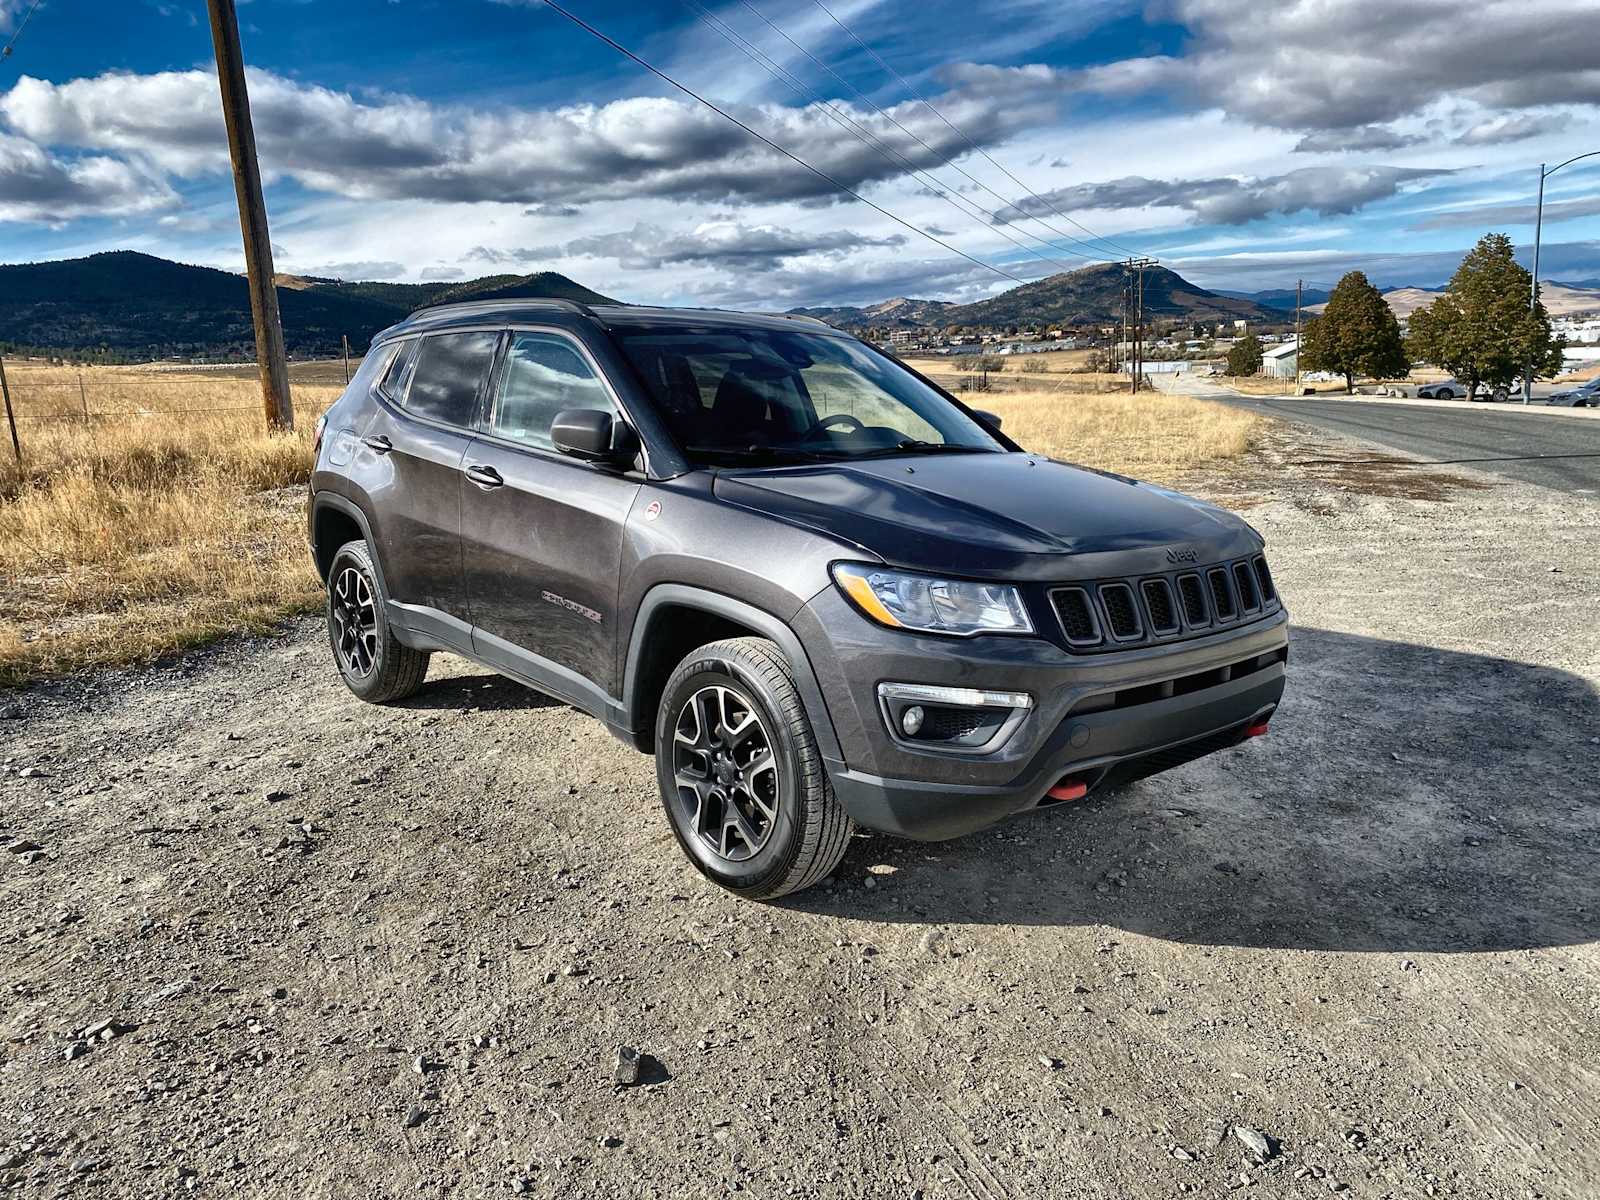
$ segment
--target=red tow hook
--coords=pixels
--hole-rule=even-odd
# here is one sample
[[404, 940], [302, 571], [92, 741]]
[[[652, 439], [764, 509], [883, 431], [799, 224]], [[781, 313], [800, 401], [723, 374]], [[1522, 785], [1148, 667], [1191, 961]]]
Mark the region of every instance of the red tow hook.
[[1082, 780], [1070, 778], [1064, 778], [1048, 790], [1047, 794], [1048, 798], [1058, 801], [1069, 801], [1079, 799], [1085, 796], [1087, 792], [1087, 784]]
[[1269, 725], [1267, 720], [1262, 720], [1247, 726], [1245, 733], [1247, 738], [1251, 738], [1264, 736], [1268, 733]]

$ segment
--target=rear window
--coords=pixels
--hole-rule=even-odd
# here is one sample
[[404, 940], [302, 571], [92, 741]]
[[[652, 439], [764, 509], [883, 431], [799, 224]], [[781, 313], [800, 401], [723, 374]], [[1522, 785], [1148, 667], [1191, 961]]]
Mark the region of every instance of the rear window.
[[423, 418], [459, 426], [470, 425], [474, 416], [478, 394], [493, 358], [499, 335], [495, 330], [431, 335], [421, 339], [404, 402], [406, 410]]

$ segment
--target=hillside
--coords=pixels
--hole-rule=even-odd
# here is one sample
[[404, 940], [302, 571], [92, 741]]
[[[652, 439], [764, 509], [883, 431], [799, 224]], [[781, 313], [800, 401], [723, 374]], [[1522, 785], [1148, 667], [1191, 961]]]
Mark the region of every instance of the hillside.
[[[1545, 281], [1540, 284], [1541, 299], [1549, 316], [1564, 317], [1600, 313], [1600, 286], [1590, 286], [1590, 280], [1580, 284]], [[1387, 290], [1382, 294], [1398, 319], [1404, 320], [1417, 310], [1430, 304], [1443, 293], [1443, 289], [1429, 289], [1417, 287], [1403, 287]], [[1310, 307], [1308, 311], [1319, 314], [1325, 307], [1325, 303]]]
[[[22, 348], [83, 353], [120, 361], [170, 357], [247, 358], [254, 355], [254, 334], [245, 277], [230, 272], [179, 263], [132, 251], [112, 251], [72, 260], [0, 266], [0, 343]], [[354, 347], [364, 347], [374, 334], [419, 307], [444, 300], [557, 296], [598, 303], [607, 299], [561, 275], [543, 272], [524, 276], [495, 276], [466, 283], [399, 284], [376, 282], [346, 282], [303, 276], [277, 276], [278, 298], [286, 346], [293, 356], [316, 356], [337, 353], [344, 335]]]
[[863, 330], [868, 328], [883, 329], [911, 329], [945, 324], [944, 314], [956, 306], [952, 302], [898, 297], [865, 307], [843, 306], [833, 307], [795, 308], [788, 311], [792, 314], [810, 316], [842, 329]]
[[[1117, 264], [1097, 264], [1025, 284], [983, 301], [951, 308], [942, 313], [941, 320], [945, 324], [984, 326], [1043, 323], [1082, 328], [1113, 324], [1121, 318], [1124, 268]], [[1169, 269], [1156, 266], [1144, 273], [1144, 306], [1146, 319], [1227, 320], [1242, 318], [1266, 322], [1283, 322], [1286, 314], [1251, 300], [1221, 294], [1196, 286]]]

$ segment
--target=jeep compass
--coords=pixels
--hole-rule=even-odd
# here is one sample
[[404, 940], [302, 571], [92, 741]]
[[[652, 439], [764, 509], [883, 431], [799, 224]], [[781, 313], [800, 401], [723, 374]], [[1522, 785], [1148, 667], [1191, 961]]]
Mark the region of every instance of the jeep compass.
[[1257, 533], [1235, 515], [1171, 491], [1031, 453], [1007, 438], [996, 417], [971, 409], [896, 359], [811, 319], [514, 299], [431, 307], [378, 334], [351, 384], [318, 425], [309, 510], [310, 547], [327, 589], [328, 632], [337, 669], [358, 698], [390, 704], [417, 692], [435, 650], [461, 655], [591, 714], [654, 761], [663, 809], [682, 850], [705, 876], [740, 895], [767, 899], [814, 885], [836, 867], [857, 824], [913, 839], [947, 839], [1187, 762], [1264, 732], [1284, 690], [1288, 623]]

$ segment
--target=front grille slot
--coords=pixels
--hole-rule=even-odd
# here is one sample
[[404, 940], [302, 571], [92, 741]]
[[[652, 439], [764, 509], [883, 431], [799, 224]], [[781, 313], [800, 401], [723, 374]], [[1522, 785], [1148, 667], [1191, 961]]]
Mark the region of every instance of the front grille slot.
[[1101, 640], [1098, 626], [1088, 594], [1083, 588], [1070, 587], [1057, 590], [1053, 595], [1053, 602], [1069, 643], [1076, 645], [1095, 645]]
[[1277, 596], [1270, 572], [1264, 556], [1257, 556], [1253, 561], [1254, 570], [1258, 583], [1260, 593], [1265, 603], [1270, 603], [1276, 600]]
[[1138, 639], [1143, 632], [1133, 591], [1126, 583], [1103, 584], [1099, 589], [1112, 637], [1122, 641]]
[[1233, 573], [1240, 604], [1247, 610], [1260, 609], [1260, 603], [1257, 595], [1255, 575], [1249, 563], [1243, 561], [1234, 564]]
[[1208, 572], [1208, 577], [1213, 605], [1218, 620], [1223, 621], [1232, 620], [1238, 613], [1229, 587], [1227, 572], [1219, 568], [1214, 568]]
[[1150, 620], [1151, 631], [1157, 636], [1177, 632], [1180, 627], [1170, 585], [1165, 579], [1144, 580], [1141, 588]]
[[1208, 610], [1205, 602], [1203, 585], [1198, 575], [1188, 574], [1179, 577], [1178, 582], [1186, 619], [1191, 626], [1198, 627], [1208, 623]]

